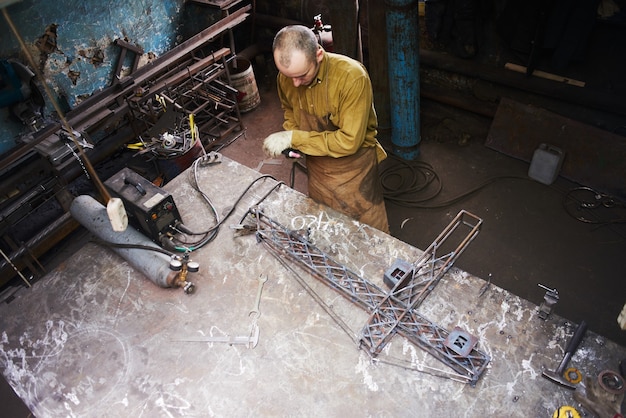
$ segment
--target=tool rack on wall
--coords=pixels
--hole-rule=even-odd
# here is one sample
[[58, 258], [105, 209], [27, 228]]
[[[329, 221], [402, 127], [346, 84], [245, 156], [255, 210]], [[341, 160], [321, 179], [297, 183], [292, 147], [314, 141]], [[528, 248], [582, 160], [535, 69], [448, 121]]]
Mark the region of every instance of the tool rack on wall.
[[235, 57], [231, 55], [228, 59], [223, 55], [199, 71], [193, 71], [181, 70], [186, 75], [177, 84], [153, 91], [149, 94], [137, 94], [127, 99], [131, 115], [140, 125], [135, 124], [137, 130], [142, 129], [147, 132], [170, 129], [174, 126], [156, 126], [161, 125], [160, 121], [170, 109], [187, 117], [192, 114], [198, 130], [199, 136], [205, 149], [219, 148], [233, 141], [245, 133], [237, 100], [238, 90], [232, 87], [229, 70], [229, 64]]
[[180, 106], [185, 114], [193, 114], [202, 140], [205, 146], [220, 145], [235, 139], [245, 132], [237, 100], [238, 90], [232, 87], [229, 70], [229, 62], [235, 58], [232, 56], [228, 59], [223, 58], [218, 62], [214, 63], [202, 71], [190, 76], [178, 86], [168, 90], [167, 95], [170, 100]]

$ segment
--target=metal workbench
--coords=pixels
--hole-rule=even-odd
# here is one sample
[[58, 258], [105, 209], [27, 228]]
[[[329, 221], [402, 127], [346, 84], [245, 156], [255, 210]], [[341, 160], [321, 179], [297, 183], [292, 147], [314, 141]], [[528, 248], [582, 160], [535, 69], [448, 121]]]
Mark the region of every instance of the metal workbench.
[[[417, 417], [447, 416], [466, 417], [549, 417], [562, 405], [578, 405], [571, 391], [542, 378], [542, 368], [556, 369], [576, 325], [553, 314], [545, 321], [539, 319], [537, 306], [493, 285], [486, 289], [484, 280], [452, 267], [419, 308], [420, 313], [445, 329], [461, 328], [478, 338], [477, 347], [489, 355], [490, 363], [474, 386], [451, 379], [448, 368], [397, 334], [374, 362], [352, 339], [276, 258], [252, 235], [230, 228], [277, 183], [270, 178], [259, 182], [245, 195], [214, 241], [190, 255], [201, 267], [193, 277], [197, 292], [189, 296], [180, 289], [161, 288], [133, 269], [126, 260], [99, 244], [90, 243], [32, 287], [19, 292], [11, 303], [0, 305], [0, 362], [5, 378], [38, 418], [63, 416], [134, 417], [342, 416]], [[337, 261], [383, 289], [383, 272], [398, 258], [411, 261], [421, 256], [422, 251], [321, 206], [283, 185], [261, 202], [264, 212], [290, 229], [309, 229], [310, 240]], [[221, 211], [227, 211], [237, 198], [260, 174], [226, 158], [223, 162], [199, 169], [199, 185]], [[626, 349], [589, 331], [570, 363], [586, 377], [607, 369], [616, 370], [619, 360], [626, 358]], [[173, 195], [186, 226], [201, 231], [213, 225], [212, 213], [189, 183], [189, 169], [164, 187]], [[355, 335], [359, 334], [369, 314], [301, 270], [298, 274]], [[207, 337], [248, 336], [255, 320], [259, 330], [258, 344], [252, 349], [245, 345], [183, 341]], [[259, 318], [251, 316], [261, 275], [268, 278], [261, 295]], [[385, 363], [390, 359], [402, 360], [407, 368]], [[471, 245], [481, 245], [479, 236]]]

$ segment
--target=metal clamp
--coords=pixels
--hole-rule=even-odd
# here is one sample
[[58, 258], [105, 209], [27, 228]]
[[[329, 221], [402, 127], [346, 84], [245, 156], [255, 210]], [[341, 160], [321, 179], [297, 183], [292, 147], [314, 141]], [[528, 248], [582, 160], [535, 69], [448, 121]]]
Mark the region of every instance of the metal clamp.
[[541, 304], [539, 308], [539, 316], [542, 320], [546, 320], [549, 316], [552, 311], [553, 307], [555, 306], [559, 299], [559, 295], [557, 289], [551, 289], [539, 283], [538, 286], [546, 290], [546, 292], [544, 296], [544, 300]]

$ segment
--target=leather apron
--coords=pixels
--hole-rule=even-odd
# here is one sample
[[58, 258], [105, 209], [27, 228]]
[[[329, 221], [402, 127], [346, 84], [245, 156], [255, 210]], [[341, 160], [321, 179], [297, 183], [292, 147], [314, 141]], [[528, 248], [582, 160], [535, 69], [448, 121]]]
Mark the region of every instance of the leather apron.
[[[306, 165], [308, 173], [308, 194], [314, 200], [384, 232], [389, 233], [389, 228], [382, 187], [378, 171], [378, 165], [376, 147], [362, 147], [353, 155], [336, 158], [327, 156], [306, 156]], [[338, 129], [328, 118], [322, 119], [307, 113], [302, 113], [299, 129], [309, 131], [333, 131]]]

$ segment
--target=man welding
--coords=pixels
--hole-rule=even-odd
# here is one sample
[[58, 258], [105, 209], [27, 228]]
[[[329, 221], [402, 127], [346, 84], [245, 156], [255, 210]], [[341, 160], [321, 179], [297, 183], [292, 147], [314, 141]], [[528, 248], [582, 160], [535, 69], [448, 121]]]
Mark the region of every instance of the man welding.
[[377, 118], [373, 104], [373, 91], [367, 71], [361, 63], [346, 56], [327, 52], [318, 43], [312, 30], [304, 26], [296, 25], [282, 28], [273, 39], [273, 57], [279, 73], [277, 79], [278, 93], [284, 113], [283, 131], [271, 134], [264, 141], [264, 152], [274, 158], [285, 152], [294, 156], [305, 155], [308, 174], [308, 191], [311, 198], [362, 222], [387, 233], [389, 229], [382, 188], [378, 172], [378, 164], [388, 156], [377, 140]]

